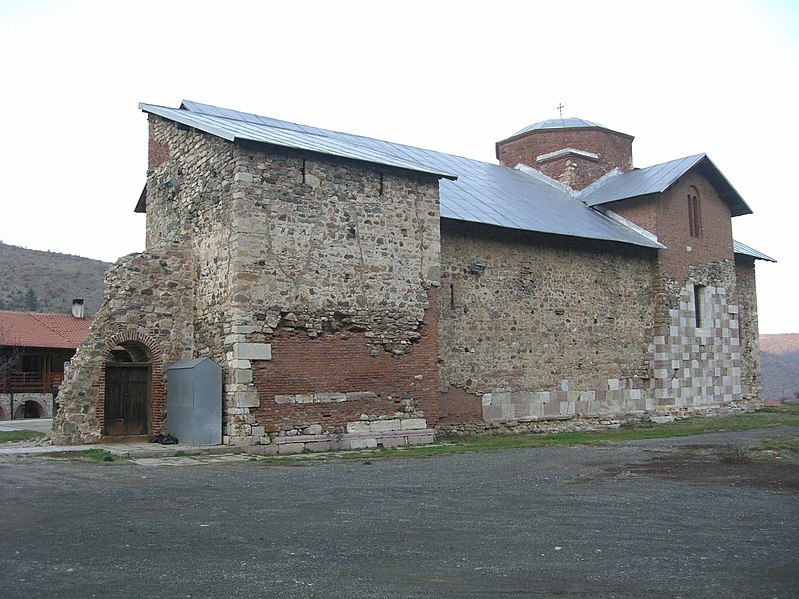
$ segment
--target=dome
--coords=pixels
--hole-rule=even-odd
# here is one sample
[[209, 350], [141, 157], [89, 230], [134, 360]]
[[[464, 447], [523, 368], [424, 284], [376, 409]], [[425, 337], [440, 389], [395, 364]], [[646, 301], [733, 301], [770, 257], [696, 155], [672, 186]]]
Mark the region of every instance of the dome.
[[573, 128], [588, 128], [593, 127], [606, 128], [601, 125], [584, 119], [576, 118], [558, 118], [541, 121], [528, 126], [515, 133], [512, 137], [514, 137], [529, 132], [539, 130]]

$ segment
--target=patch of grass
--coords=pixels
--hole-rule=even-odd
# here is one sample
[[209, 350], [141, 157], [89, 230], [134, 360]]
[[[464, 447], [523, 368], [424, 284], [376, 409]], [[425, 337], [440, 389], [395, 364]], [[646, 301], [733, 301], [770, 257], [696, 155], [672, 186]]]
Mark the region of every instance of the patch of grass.
[[739, 445], [729, 445], [720, 448], [715, 452], [718, 458], [722, 463], [731, 464], [744, 464], [752, 462], [752, 456], [751, 451], [749, 448]]
[[112, 453], [103, 449], [92, 448], [79, 452], [75, 452], [80, 455], [93, 461], [112, 462], [123, 460], [127, 458]]
[[16, 431], [4, 431], [0, 432], [0, 443], [26, 441], [40, 439], [45, 437], [44, 433], [30, 430], [18, 430]]
[[757, 452], [758, 459], [765, 460], [778, 459], [782, 461], [795, 464], [799, 464], [799, 434], [787, 434], [766, 438], [760, 441], [753, 447], [753, 451]]

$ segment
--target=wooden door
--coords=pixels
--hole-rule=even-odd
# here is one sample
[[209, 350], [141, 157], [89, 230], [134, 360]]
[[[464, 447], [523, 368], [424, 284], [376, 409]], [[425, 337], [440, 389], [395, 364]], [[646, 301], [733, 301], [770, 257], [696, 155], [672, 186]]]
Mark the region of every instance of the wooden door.
[[106, 364], [105, 416], [104, 414], [105, 434], [110, 436], [129, 435], [149, 435], [150, 407], [149, 395], [150, 383], [150, 370], [148, 366], [135, 364]]

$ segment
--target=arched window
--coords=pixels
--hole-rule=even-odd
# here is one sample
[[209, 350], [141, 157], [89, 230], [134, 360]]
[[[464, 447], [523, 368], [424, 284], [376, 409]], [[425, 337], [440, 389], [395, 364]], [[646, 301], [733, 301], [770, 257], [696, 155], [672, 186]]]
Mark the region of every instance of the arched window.
[[689, 229], [691, 237], [702, 237], [702, 227], [700, 203], [698, 190], [692, 186], [688, 190], [687, 198], [688, 202]]

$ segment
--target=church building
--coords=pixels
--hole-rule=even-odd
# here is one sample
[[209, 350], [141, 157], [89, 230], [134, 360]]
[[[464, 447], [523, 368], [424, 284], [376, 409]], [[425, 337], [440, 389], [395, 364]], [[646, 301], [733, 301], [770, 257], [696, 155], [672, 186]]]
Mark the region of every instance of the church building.
[[752, 211], [707, 155], [699, 154], [644, 168], [633, 167], [632, 136], [579, 118], [562, 118], [535, 123], [496, 143], [497, 164], [186, 101], [177, 109], [141, 103], [149, 123], [149, 169], [136, 212], [146, 212], [146, 251], [121, 258], [108, 273], [104, 304], [66, 374], [53, 431], [57, 443], [89, 443], [170, 432], [176, 422], [174, 365], [207, 357], [221, 368], [219, 429], [221, 441], [266, 454], [429, 443], [439, 431], [516, 431], [592, 427], [661, 415], [682, 416], [752, 408], [760, 405], [760, 374], [754, 261], [773, 259], [732, 239], [731, 219]]

